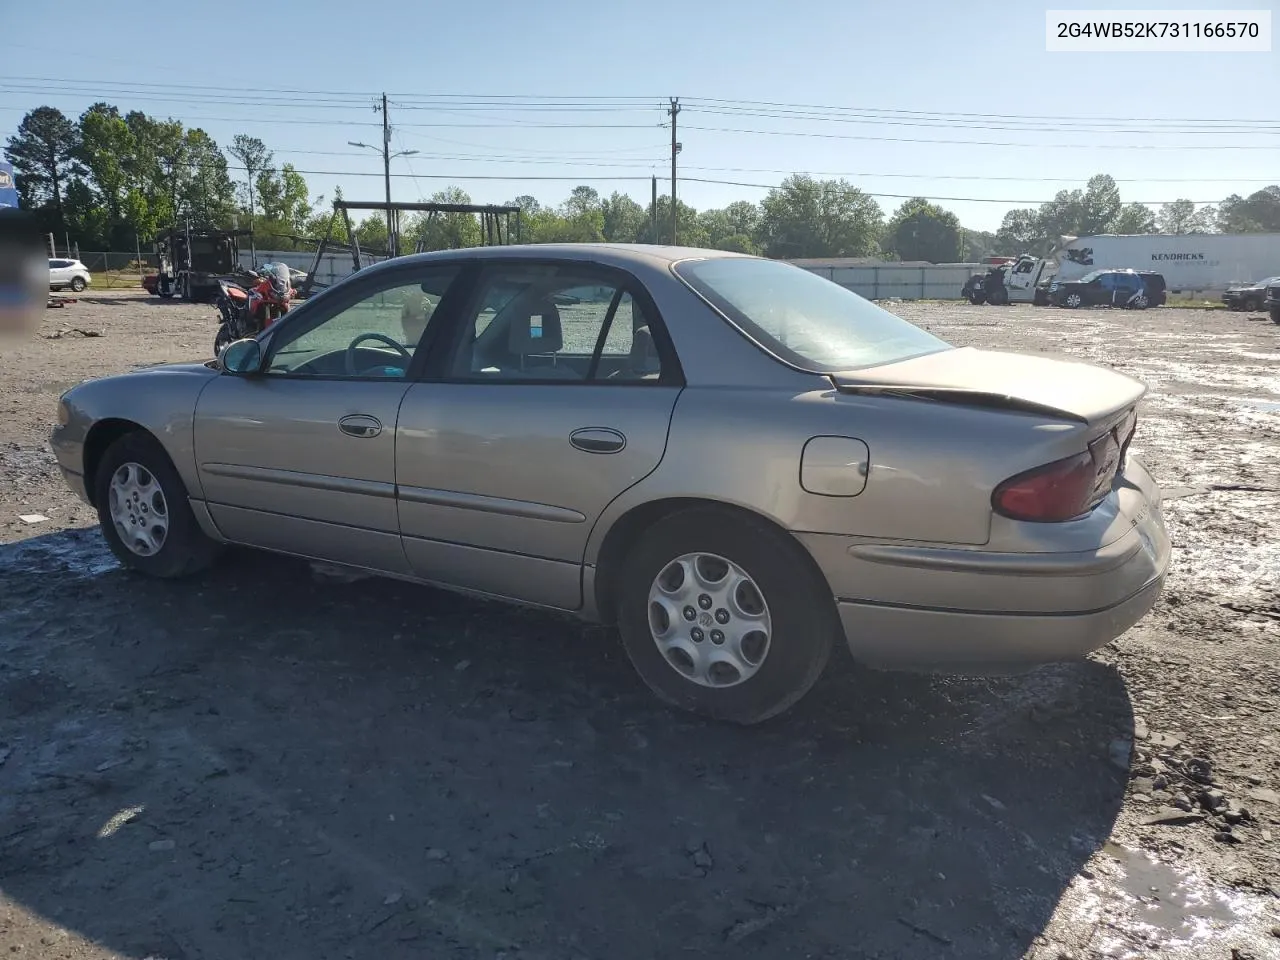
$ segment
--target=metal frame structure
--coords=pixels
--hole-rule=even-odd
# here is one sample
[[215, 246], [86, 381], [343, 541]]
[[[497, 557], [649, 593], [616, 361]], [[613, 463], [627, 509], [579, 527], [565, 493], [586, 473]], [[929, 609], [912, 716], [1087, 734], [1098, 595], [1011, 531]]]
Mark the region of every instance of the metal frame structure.
[[[326, 235], [321, 239], [301, 293], [305, 297], [311, 294], [315, 277], [326, 249], [331, 246], [349, 249], [353, 259], [353, 273], [363, 268], [361, 248], [350, 218], [350, 210], [386, 210], [390, 227], [388, 257], [399, 256], [400, 216], [402, 212], [426, 212], [429, 221], [440, 214], [461, 213], [480, 215], [485, 246], [512, 244], [512, 225], [511, 218], [514, 213], [514, 242], [519, 243], [522, 238], [522, 210], [516, 205], [485, 205], [421, 202], [400, 202], [335, 200]], [[334, 243], [332, 239], [334, 223], [340, 213], [345, 225], [349, 243]], [[420, 243], [414, 252], [423, 252]]]

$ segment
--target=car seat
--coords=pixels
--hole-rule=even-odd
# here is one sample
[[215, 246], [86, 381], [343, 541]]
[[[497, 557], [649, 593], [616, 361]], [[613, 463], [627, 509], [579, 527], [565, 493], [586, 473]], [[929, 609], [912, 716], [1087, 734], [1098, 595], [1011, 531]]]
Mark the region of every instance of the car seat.
[[[560, 311], [550, 300], [542, 300], [533, 304], [523, 317], [513, 317], [508, 330], [508, 349], [511, 354], [519, 357], [520, 369], [515, 375], [532, 379], [578, 379], [581, 375], [568, 366], [556, 365], [554, 354], [564, 347]], [[549, 363], [530, 364], [530, 357], [542, 357], [550, 353]]]

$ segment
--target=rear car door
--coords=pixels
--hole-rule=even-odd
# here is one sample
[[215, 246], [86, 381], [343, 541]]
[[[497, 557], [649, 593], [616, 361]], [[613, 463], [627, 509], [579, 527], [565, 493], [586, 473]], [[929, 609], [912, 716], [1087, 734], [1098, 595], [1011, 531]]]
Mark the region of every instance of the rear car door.
[[195, 414], [195, 447], [198, 471], [210, 514], [224, 535], [236, 542], [395, 573], [409, 572], [400, 542], [395, 493], [395, 447], [398, 410], [424, 354], [417, 353], [465, 267], [455, 262], [435, 265], [406, 264], [346, 283], [291, 312], [270, 337], [262, 373], [248, 375], [221, 374], [201, 394]]
[[490, 260], [458, 317], [448, 344], [432, 356], [425, 380], [410, 387], [401, 408], [397, 444], [397, 476], [401, 531], [408, 561], [417, 576], [510, 598], [567, 609], [580, 607], [582, 563], [591, 528], [609, 502], [657, 468], [664, 453], [671, 414], [683, 380], [668, 337], [649, 295], [631, 274], [592, 263]]
[[1141, 278], [1134, 274], [1126, 274], [1118, 273], [1112, 275], [1113, 287], [1113, 296], [1112, 301], [1112, 306], [1125, 307], [1138, 292], [1142, 284]]

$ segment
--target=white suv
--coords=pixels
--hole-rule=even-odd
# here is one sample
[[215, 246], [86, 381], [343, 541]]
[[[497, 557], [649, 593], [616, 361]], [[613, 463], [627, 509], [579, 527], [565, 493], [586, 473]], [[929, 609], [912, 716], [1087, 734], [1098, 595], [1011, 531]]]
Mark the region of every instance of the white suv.
[[80, 292], [91, 283], [91, 273], [80, 260], [49, 258], [50, 278], [50, 289], [59, 290], [69, 286], [74, 292]]

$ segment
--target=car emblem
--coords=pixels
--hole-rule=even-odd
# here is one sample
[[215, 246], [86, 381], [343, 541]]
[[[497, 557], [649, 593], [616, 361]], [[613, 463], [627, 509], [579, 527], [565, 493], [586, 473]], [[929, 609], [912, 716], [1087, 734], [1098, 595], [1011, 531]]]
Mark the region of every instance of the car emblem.
[[704, 611], [699, 614], [698, 621], [699, 625], [705, 628], [710, 628], [713, 624], [713, 620], [712, 615], [708, 612]]

